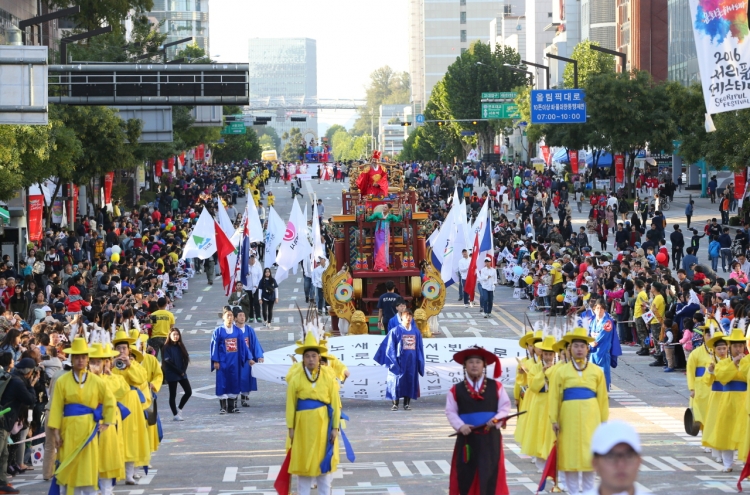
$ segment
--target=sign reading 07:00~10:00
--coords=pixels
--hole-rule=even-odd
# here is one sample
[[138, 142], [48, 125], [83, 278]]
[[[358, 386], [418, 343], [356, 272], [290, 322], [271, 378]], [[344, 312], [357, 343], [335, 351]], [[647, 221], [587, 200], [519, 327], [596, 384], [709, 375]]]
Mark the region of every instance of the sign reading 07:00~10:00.
[[549, 124], [582, 123], [586, 123], [586, 113], [585, 92], [581, 89], [554, 89], [550, 90], [532, 90], [531, 95], [531, 124]]

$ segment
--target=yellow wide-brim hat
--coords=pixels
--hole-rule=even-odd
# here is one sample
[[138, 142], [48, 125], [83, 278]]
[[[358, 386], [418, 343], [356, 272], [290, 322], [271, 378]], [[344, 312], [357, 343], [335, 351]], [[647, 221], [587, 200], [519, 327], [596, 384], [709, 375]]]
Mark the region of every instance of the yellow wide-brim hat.
[[589, 336], [587, 330], [581, 327], [575, 327], [573, 331], [565, 335], [562, 339], [571, 344], [575, 340], [582, 340], [588, 343], [592, 343], [595, 339]]
[[562, 352], [566, 347], [568, 343], [564, 339], [560, 339], [562, 340], [557, 341], [552, 347], [555, 352]]
[[135, 345], [130, 345], [129, 347], [130, 351], [130, 355], [135, 357], [137, 361], [141, 361], [143, 358], [143, 353], [140, 352]]
[[740, 328], [734, 328], [728, 337], [727, 335], [724, 339], [725, 341], [733, 343], [746, 343], [748, 339]]
[[108, 343], [103, 346], [104, 352], [108, 353], [108, 357], [113, 358], [119, 356], [120, 354], [118, 351], [114, 350], [112, 343]]
[[535, 332], [531, 331], [527, 331], [519, 340], [519, 344], [522, 348], [526, 348], [528, 344], [528, 339], [533, 338]]
[[70, 348], [64, 350], [65, 354], [70, 355], [82, 355], [84, 354], [89, 355], [91, 351], [85, 339], [81, 337], [78, 337], [74, 339]]
[[300, 346], [299, 343], [295, 353], [298, 354], [303, 355], [306, 351], [311, 350], [316, 350], [320, 354], [327, 352], [327, 348], [319, 343], [314, 334], [315, 333], [311, 331], [306, 334], [304, 342]]
[[135, 341], [135, 339], [130, 337], [124, 330], [118, 330], [112, 340], [112, 345], [115, 346], [121, 343], [133, 344]]
[[92, 359], [104, 359], [109, 358], [109, 352], [105, 351], [101, 343], [97, 342], [98, 343], [93, 343], [90, 347], [89, 357]]
[[542, 351], [555, 352], [555, 348], [556, 342], [554, 336], [546, 336], [543, 341], [535, 343], [535, 347], [541, 349]]

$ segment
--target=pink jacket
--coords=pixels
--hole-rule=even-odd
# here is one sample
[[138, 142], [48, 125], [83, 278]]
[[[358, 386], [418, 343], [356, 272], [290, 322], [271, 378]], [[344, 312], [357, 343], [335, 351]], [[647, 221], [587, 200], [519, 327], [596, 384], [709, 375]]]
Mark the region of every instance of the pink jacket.
[[679, 342], [683, 347], [684, 351], [692, 351], [693, 349], [692, 341], [693, 333], [690, 329], [684, 329], [682, 338]]
[[605, 294], [608, 300], [615, 299], [619, 299], [615, 303], [615, 314], [622, 314], [622, 306], [621, 301], [623, 298], [625, 293], [624, 289], [616, 291], [605, 291]]

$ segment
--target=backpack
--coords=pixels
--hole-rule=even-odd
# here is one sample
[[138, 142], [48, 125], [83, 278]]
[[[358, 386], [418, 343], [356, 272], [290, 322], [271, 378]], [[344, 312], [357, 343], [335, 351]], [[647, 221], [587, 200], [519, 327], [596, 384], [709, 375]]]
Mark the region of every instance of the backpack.
[[95, 254], [98, 255], [102, 254], [104, 251], [104, 246], [105, 244], [103, 239], [98, 237], [95, 243]]
[[4, 370], [0, 369], [0, 406], [4, 407], [7, 404], [3, 400], [3, 395], [6, 388], [12, 377], [9, 373]]

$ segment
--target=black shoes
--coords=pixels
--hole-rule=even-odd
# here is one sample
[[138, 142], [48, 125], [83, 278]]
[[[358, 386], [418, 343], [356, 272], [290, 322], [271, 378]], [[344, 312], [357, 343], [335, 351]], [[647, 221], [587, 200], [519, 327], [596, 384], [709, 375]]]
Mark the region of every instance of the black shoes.
[[227, 400], [225, 399], [220, 399], [220, 415], [223, 415], [227, 413]]

